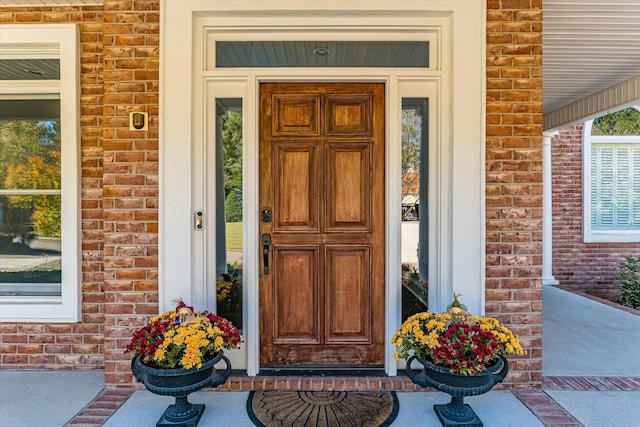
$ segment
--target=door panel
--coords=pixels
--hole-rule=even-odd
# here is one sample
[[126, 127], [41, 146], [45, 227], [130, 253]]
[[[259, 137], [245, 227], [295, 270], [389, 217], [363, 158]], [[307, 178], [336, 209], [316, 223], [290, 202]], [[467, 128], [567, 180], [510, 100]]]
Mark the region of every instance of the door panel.
[[276, 96], [273, 97], [274, 112], [272, 119], [273, 136], [299, 135], [303, 134], [308, 135], [319, 135], [319, 121], [320, 95], [314, 95], [308, 96], [302, 95]]
[[369, 246], [331, 246], [326, 248], [326, 303], [326, 315], [327, 323], [326, 342], [331, 343], [367, 343], [371, 342], [370, 329], [370, 313], [371, 309], [369, 297], [371, 293], [370, 268], [371, 263]]
[[351, 95], [347, 96], [329, 95], [326, 96], [326, 135], [355, 135], [371, 136], [372, 126], [372, 116], [371, 118], [373, 96], [368, 93], [363, 95]]
[[[300, 343], [315, 344], [320, 343], [319, 316], [318, 274], [317, 270], [319, 262], [318, 258], [319, 252], [317, 247], [302, 247], [285, 246], [274, 249], [274, 268], [276, 277], [287, 277], [287, 281], [274, 281], [276, 310], [274, 343], [278, 344], [291, 343]], [[297, 286], [287, 286], [294, 282]]]
[[385, 212], [384, 179], [384, 85], [377, 83], [263, 83], [260, 89], [260, 205], [262, 210], [272, 210], [272, 221], [261, 221], [259, 233], [271, 235], [271, 246], [265, 247], [270, 268], [261, 270], [260, 293], [261, 367], [344, 365], [379, 366], [384, 363], [384, 225]]
[[275, 147], [274, 169], [277, 173], [275, 180], [275, 197], [277, 217], [276, 230], [297, 230], [318, 231], [318, 209], [317, 198], [312, 197], [318, 193], [317, 158], [317, 143], [311, 141], [304, 145], [293, 143], [278, 143]]
[[353, 143], [348, 145], [328, 142], [327, 147], [327, 155], [328, 161], [325, 178], [327, 194], [325, 210], [328, 214], [326, 231], [361, 231], [370, 229], [371, 198], [366, 190], [371, 188], [371, 177], [369, 172], [371, 163], [370, 157], [371, 153], [369, 144]]

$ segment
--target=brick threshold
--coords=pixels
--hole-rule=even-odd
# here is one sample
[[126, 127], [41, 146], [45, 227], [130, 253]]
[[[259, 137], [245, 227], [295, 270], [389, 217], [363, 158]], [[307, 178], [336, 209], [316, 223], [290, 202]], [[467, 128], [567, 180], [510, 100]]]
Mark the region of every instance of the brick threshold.
[[[287, 391], [305, 390], [326, 391], [394, 391], [401, 392], [424, 391], [436, 391], [417, 386], [406, 377], [293, 377], [271, 376], [263, 377], [231, 376], [226, 383], [215, 390], [222, 391], [280, 390]], [[640, 377], [580, 377], [554, 376], [552, 377], [543, 377], [542, 389], [513, 389], [509, 391], [524, 404], [545, 426], [577, 427], [582, 425], [547, 394], [544, 390], [589, 391], [640, 391]], [[66, 427], [100, 427], [133, 395], [135, 389], [126, 388], [106, 388], [64, 426]]]
[[226, 391], [280, 390], [288, 390], [295, 391], [300, 390], [323, 391], [413, 391], [423, 389], [404, 376], [391, 377], [369, 376], [258, 376], [254, 377], [242, 376], [231, 376], [226, 383], [218, 387], [217, 390]]

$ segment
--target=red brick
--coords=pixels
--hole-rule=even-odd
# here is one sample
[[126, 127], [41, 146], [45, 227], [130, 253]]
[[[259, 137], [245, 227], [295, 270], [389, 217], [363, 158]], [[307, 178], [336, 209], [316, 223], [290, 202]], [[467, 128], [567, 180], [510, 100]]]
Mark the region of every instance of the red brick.
[[13, 335], [6, 334], [2, 336], [2, 342], [5, 344], [26, 344], [28, 339], [26, 335]]
[[17, 353], [22, 354], [42, 354], [44, 349], [42, 345], [19, 345], [17, 349]]
[[2, 355], [1, 357], [2, 365], [13, 365], [26, 364], [29, 360], [27, 355], [14, 355], [10, 354], [8, 355]]

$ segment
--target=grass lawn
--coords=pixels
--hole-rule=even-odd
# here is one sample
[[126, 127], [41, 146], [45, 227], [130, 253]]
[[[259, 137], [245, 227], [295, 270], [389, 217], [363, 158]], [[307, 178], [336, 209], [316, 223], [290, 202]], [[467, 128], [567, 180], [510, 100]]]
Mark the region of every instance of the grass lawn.
[[242, 222], [233, 222], [229, 223], [226, 223], [226, 247], [229, 249], [242, 250]]

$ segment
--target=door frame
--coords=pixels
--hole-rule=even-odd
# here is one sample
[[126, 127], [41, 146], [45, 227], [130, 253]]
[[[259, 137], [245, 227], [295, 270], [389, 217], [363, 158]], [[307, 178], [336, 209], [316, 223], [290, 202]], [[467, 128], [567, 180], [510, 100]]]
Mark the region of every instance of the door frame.
[[[387, 147], [386, 268], [385, 372], [395, 376], [398, 366], [393, 357], [394, 349], [389, 342], [400, 322], [400, 286], [399, 233], [393, 227], [401, 223], [400, 212], [401, 194], [399, 135], [401, 88], [416, 83], [433, 95], [436, 127], [435, 142], [437, 156], [432, 157], [435, 167], [434, 188], [429, 190], [435, 212], [430, 212], [430, 257], [430, 264], [438, 267], [430, 271], [430, 297], [435, 311], [443, 309], [454, 291], [463, 292], [472, 312], [484, 312], [484, 144], [485, 100], [484, 73], [485, 5], [475, 0], [409, 1], [399, 5], [376, 3], [378, 10], [362, 14], [360, 10], [371, 10], [371, 1], [354, 0], [347, 5], [335, 0], [323, 2], [324, 7], [334, 6], [324, 14], [317, 11], [292, 11], [275, 16], [270, 10], [287, 10], [291, 5], [275, 0], [251, 3], [252, 14], [246, 16], [240, 9], [246, 6], [219, 1], [167, 0], [161, 4], [162, 29], [161, 76], [159, 251], [159, 303], [161, 311], [171, 307], [171, 301], [178, 296], [199, 307], [206, 301], [207, 272], [201, 269], [206, 248], [204, 234], [192, 231], [192, 212], [202, 206], [207, 186], [183, 171], [203, 166], [199, 156], [211, 131], [207, 125], [208, 101], [222, 83], [231, 81], [244, 86], [245, 113], [245, 157], [248, 161], [245, 188], [257, 188], [257, 174], [251, 165], [257, 155], [257, 106], [255, 102], [260, 81], [384, 81], [387, 87]], [[207, 70], [207, 35], [211, 32], [240, 33], [239, 26], [249, 30], [253, 18], [270, 37], [286, 34], [301, 38], [301, 27], [291, 28], [293, 22], [321, 33], [367, 27], [370, 34], [378, 31], [390, 34], [389, 27], [404, 29], [404, 33], [438, 29], [436, 70], [366, 69], [275, 69]], [[245, 198], [245, 265], [247, 289], [245, 316], [245, 347], [233, 356], [234, 367], [247, 369], [249, 376], [259, 371], [259, 329], [257, 279], [250, 271], [259, 265], [257, 243], [247, 237], [258, 234], [257, 192]], [[419, 95], [407, 89], [406, 97]], [[328, 15], [333, 25], [327, 26]], [[185, 264], [193, 267], [185, 272]]]

